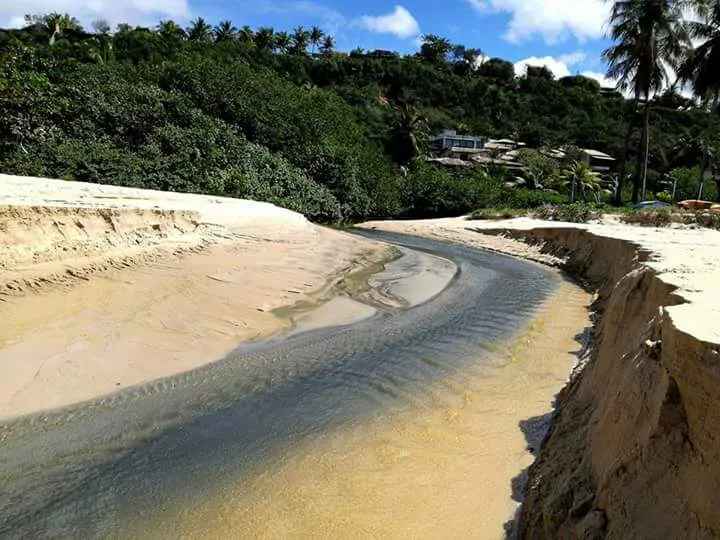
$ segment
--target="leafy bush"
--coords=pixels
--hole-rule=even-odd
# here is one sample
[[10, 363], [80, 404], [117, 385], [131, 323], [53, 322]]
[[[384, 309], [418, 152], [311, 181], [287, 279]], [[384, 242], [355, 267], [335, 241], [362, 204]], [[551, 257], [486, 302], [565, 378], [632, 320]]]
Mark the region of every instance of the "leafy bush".
[[418, 161], [413, 163], [409, 169], [405, 183], [405, 214], [410, 217], [440, 217], [461, 215], [470, 211], [476, 207], [476, 202], [479, 198], [479, 184], [474, 176], [453, 172]]
[[535, 210], [532, 214], [535, 218], [553, 221], [559, 221], [575, 223], [584, 223], [599, 218], [600, 214], [597, 210], [596, 206], [587, 204], [577, 203], [561, 205], [554, 206], [546, 205]]
[[491, 177], [484, 173], [476, 173], [474, 180], [477, 185], [475, 209], [495, 208], [531, 209], [547, 204], [562, 204], [567, 202], [567, 197], [557, 193], [549, 191], [533, 190], [521, 188], [514, 188], [505, 186], [503, 181]]
[[684, 213], [682, 216], [682, 222], [687, 225], [697, 225], [701, 227], [720, 230], [720, 212], [693, 212], [691, 213]]
[[504, 192], [500, 194], [500, 201], [506, 203], [506, 206], [514, 208], [525, 208], [529, 209], [536, 208], [546, 205], [560, 205], [567, 202], [567, 196], [553, 192], [511, 188], [504, 188]]
[[656, 200], [670, 204], [674, 203], [673, 199], [672, 194], [671, 194], [667, 192], [658, 192], [660, 193], [656, 193]]
[[499, 220], [510, 219], [527, 215], [527, 210], [521, 209], [482, 209], [473, 211], [467, 219], [476, 220]]
[[624, 223], [652, 227], [668, 227], [672, 222], [672, 215], [670, 211], [663, 209], [656, 210], [640, 211], [623, 214], [619, 219]]

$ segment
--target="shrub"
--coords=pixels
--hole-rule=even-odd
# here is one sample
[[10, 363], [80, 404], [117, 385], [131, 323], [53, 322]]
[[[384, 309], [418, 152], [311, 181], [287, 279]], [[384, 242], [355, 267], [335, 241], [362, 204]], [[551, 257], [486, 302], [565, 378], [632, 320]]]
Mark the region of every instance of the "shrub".
[[535, 210], [532, 214], [535, 218], [553, 221], [561, 221], [575, 223], [585, 223], [594, 219], [598, 219], [600, 215], [595, 206], [581, 203], [571, 203], [573, 204], [559, 205], [555, 206], [545, 205]]
[[408, 172], [405, 184], [405, 214], [414, 217], [433, 217], [456, 216], [464, 214], [474, 209], [479, 198], [479, 191], [480, 185], [472, 175], [455, 172], [429, 165], [423, 162], [414, 162]]
[[661, 193], [656, 193], [656, 200], [670, 204], [674, 202], [671, 194], [667, 192], [659, 192]]
[[672, 222], [672, 216], [670, 211], [662, 209], [658, 210], [650, 211], [641, 211], [624, 214], [619, 219], [624, 223], [652, 227], [668, 227]]
[[682, 216], [682, 222], [687, 225], [697, 225], [701, 227], [720, 230], [720, 213], [716, 212], [696, 212], [692, 213], [684, 213]]
[[510, 219], [527, 215], [527, 210], [523, 209], [508, 209], [502, 208], [500, 209], [482, 209], [473, 211], [468, 218], [472, 220], [497, 220]]
[[566, 196], [554, 192], [508, 187], [501, 181], [486, 174], [477, 174], [474, 179], [477, 184], [476, 193], [475, 209], [492, 208], [504, 208], [523, 209], [536, 208], [546, 204], [562, 204], [568, 201]]

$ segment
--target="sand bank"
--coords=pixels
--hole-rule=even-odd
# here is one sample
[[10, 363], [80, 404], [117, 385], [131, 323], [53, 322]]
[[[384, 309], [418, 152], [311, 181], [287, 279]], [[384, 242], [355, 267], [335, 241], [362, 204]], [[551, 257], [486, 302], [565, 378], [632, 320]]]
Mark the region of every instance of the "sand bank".
[[376, 243], [313, 225], [298, 214], [265, 203], [0, 175], [0, 356], [0, 419], [65, 405], [194, 368], [222, 357], [242, 342], [264, 338], [285, 329], [291, 324], [271, 312], [280, 306], [316, 302], [315, 292], [324, 290], [350, 272], [390, 257], [389, 249]]
[[370, 223], [365, 226], [464, 241], [475, 234], [472, 243], [560, 266], [586, 280], [597, 292], [592, 350], [558, 398], [557, 416], [531, 472], [519, 525], [520, 538], [572, 537], [587, 538], [717, 538], [720, 534], [720, 447], [715, 428], [720, 408], [720, 298], [716, 285], [720, 276], [720, 233], [708, 230], [642, 228], [615, 224], [577, 225], [520, 219], [503, 222], [476, 222], [459, 219], [424, 222]]

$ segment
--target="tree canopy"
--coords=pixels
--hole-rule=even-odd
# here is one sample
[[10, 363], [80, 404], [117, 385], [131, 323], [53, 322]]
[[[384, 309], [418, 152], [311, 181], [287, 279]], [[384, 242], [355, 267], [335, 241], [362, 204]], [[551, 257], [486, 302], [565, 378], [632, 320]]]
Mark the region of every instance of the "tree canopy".
[[[556, 80], [546, 68], [532, 68], [518, 78], [512, 63], [496, 58], [486, 59], [480, 49], [453, 43], [439, 36], [426, 35], [419, 54], [404, 56], [385, 51], [336, 52], [334, 38], [318, 27], [276, 31], [266, 27], [254, 29], [225, 20], [213, 24], [198, 17], [186, 28], [166, 19], [153, 28], [119, 25], [113, 34], [105, 24], [86, 32], [70, 15], [31, 16], [25, 29], [0, 31], [0, 99], [4, 114], [0, 122], [0, 164], [4, 172], [260, 199], [287, 206], [320, 221], [356, 220], [374, 216], [434, 216], [455, 214], [494, 204], [536, 205], [568, 195], [544, 181], [528, 182], [525, 188], [507, 188], [504, 173], [493, 168], [447, 169], [424, 162], [428, 135], [446, 129], [490, 137], [519, 139], [538, 149], [565, 146], [596, 149], [632, 161], [643, 153], [641, 139], [625, 129], [634, 123], [637, 107], [617, 92], [602, 89], [596, 81], [578, 76]], [[654, 86], [648, 92], [648, 135], [653, 142], [646, 155], [649, 190], [662, 191], [678, 169], [699, 166], [705, 152], [691, 158], [674, 150], [680, 138], [696, 138], [713, 131], [712, 115], [670, 91], [654, 98]], [[710, 73], [696, 84], [706, 92], [718, 92]], [[578, 193], [591, 184], [578, 175]], [[564, 164], [543, 163], [559, 174]], [[702, 70], [686, 68], [687, 80]]]

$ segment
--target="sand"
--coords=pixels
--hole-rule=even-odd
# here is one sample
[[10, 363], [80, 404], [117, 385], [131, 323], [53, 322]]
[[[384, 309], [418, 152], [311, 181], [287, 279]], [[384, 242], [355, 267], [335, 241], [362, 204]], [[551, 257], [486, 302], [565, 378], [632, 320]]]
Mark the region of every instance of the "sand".
[[346, 274], [389, 257], [389, 249], [374, 242], [313, 225], [300, 215], [265, 203], [50, 180], [0, 175], [0, 327], [0, 419], [59, 407], [194, 368], [221, 358], [243, 342], [265, 338], [287, 328], [290, 323], [272, 313], [273, 309], [301, 302], [311, 304]]

